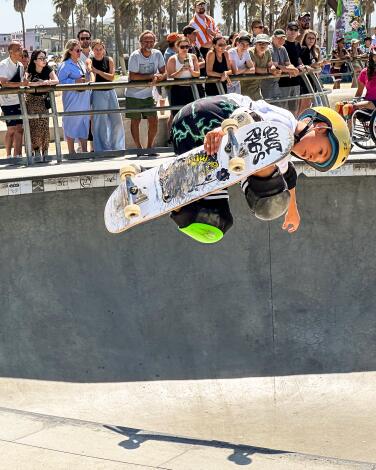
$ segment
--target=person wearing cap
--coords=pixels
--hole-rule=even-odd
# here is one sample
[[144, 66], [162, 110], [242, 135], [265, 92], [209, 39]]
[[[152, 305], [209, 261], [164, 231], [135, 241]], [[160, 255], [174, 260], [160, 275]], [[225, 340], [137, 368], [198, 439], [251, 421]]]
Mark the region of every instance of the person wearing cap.
[[[255, 74], [258, 75], [272, 74], [278, 76], [281, 72], [274, 65], [272, 59], [272, 55], [269, 47], [271, 43], [269, 36], [265, 34], [258, 34], [254, 41], [254, 46], [250, 48], [250, 56], [252, 61], [255, 65]], [[261, 90], [261, 86], [262, 78], [242, 81], [241, 85], [242, 89], [242, 93], [254, 100], [262, 99]]]
[[301, 43], [303, 37], [306, 31], [311, 28], [310, 27], [311, 15], [309, 12], [302, 12], [298, 17], [298, 22], [297, 20], [299, 31], [299, 33], [296, 39], [297, 41]]
[[[245, 35], [236, 38], [235, 43], [236, 46], [229, 50], [229, 54], [231, 65], [233, 75], [248, 74], [255, 74], [255, 68], [250, 56], [249, 52], [249, 48], [251, 40], [249, 36]], [[237, 93], [241, 93], [241, 86], [239, 81], [234, 81], [233, 79], [232, 84], [231, 92]]]
[[352, 65], [354, 70], [354, 74], [352, 82], [352, 87], [356, 86], [356, 82], [357, 82], [356, 76], [360, 73], [363, 67], [363, 65], [361, 59], [362, 55], [363, 55], [361, 50], [359, 46], [360, 46], [360, 40], [355, 38], [351, 39], [351, 44], [349, 52], [351, 59]]
[[[291, 64], [300, 72], [304, 70], [304, 66], [301, 59], [301, 45], [296, 39], [298, 35], [298, 23], [294, 21], [288, 22], [286, 33], [286, 41], [284, 46], [288, 54]], [[280, 89], [282, 98], [292, 98], [300, 95], [301, 77], [294, 75], [296, 76], [282, 77], [279, 82]], [[298, 105], [298, 100], [289, 100], [280, 104], [280, 106], [285, 107], [290, 110], [293, 114], [297, 115]]]
[[[288, 54], [284, 46], [286, 38], [286, 32], [282, 29], [276, 29], [273, 34], [271, 47], [272, 59], [274, 66], [282, 72], [280, 73], [288, 73], [291, 75], [296, 75], [300, 72], [291, 65]], [[279, 85], [279, 78], [273, 78], [261, 82], [261, 90], [262, 94], [265, 99], [271, 99], [275, 100], [280, 98], [281, 95]]]
[[219, 28], [217, 26], [213, 18], [206, 14], [206, 9], [207, 5], [205, 0], [195, 0], [195, 13], [189, 24], [191, 26], [197, 31], [196, 43], [199, 48], [205, 60], [208, 52], [212, 46], [213, 38], [220, 34]]
[[[316, 107], [307, 110], [297, 119], [287, 110], [270, 104], [262, 100], [253, 101], [248, 97], [233, 93], [225, 95], [203, 98], [183, 107], [174, 120], [172, 128], [172, 138], [176, 155], [180, 155], [202, 144], [209, 155], [215, 155], [219, 148], [224, 134], [220, 126], [223, 119], [232, 118], [237, 120], [240, 126], [253, 120], [260, 120], [282, 124], [288, 128], [294, 136], [295, 142], [290, 153], [306, 162], [319, 172], [324, 172], [340, 167], [346, 160], [350, 152], [351, 146], [350, 132], [343, 118], [334, 110], [324, 107]], [[292, 234], [298, 229], [300, 222], [300, 215], [297, 207], [295, 189], [297, 181], [297, 175], [289, 155], [276, 165], [266, 168], [243, 180], [241, 184], [245, 198], [253, 215], [262, 220], [272, 220], [284, 216], [283, 229]], [[228, 193], [225, 189], [186, 206], [171, 214], [172, 219], [182, 233], [202, 243], [211, 243], [218, 242], [232, 226], [233, 220], [230, 209]]]
[[167, 37], [168, 46], [164, 53], [164, 60], [166, 65], [170, 57], [174, 55], [177, 51], [175, 46], [176, 40], [180, 37], [179, 33], [175, 32], [171, 32]]
[[332, 59], [337, 59], [337, 61], [333, 60], [331, 70], [331, 74], [334, 78], [334, 84], [333, 89], [339, 89], [342, 78], [338, 74], [346, 73], [348, 71], [348, 67], [346, 61], [350, 61], [351, 57], [349, 53], [345, 47], [345, 42], [344, 38], [337, 38], [336, 42], [337, 46], [336, 48], [332, 50]]

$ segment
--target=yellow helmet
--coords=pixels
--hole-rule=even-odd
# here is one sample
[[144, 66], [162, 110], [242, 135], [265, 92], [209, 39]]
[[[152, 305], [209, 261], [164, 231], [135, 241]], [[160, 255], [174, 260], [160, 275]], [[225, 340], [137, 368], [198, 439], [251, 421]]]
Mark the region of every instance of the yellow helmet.
[[351, 150], [351, 136], [347, 125], [345, 121], [337, 112], [330, 108], [326, 107], [313, 107], [303, 112], [298, 118], [298, 120], [302, 120], [305, 118], [311, 118], [315, 122], [325, 122], [330, 128], [328, 131], [328, 136], [331, 144], [332, 150], [331, 154], [326, 162], [320, 163], [316, 163], [307, 161], [307, 163], [318, 171], [325, 172], [340, 167], [347, 159]]

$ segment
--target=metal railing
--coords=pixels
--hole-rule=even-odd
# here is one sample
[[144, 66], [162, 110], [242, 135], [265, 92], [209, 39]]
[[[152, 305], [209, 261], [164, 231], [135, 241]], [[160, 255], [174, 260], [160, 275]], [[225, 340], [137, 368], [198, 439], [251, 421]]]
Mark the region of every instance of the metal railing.
[[[10, 88], [0, 88], [0, 95], [9, 95], [18, 94], [22, 115], [0, 116], [0, 121], [22, 119], [26, 157], [1, 159], [0, 163], [15, 165], [30, 165], [34, 164], [29, 119], [52, 118], [56, 154], [46, 156], [45, 162], [55, 160], [59, 163], [65, 160], [100, 159], [135, 154], [141, 149], [129, 149], [114, 151], [94, 152], [71, 154], [63, 154], [61, 147], [59, 117], [70, 116], [120, 113], [125, 115], [139, 111], [148, 112], [152, 111], [179, 110], [181, 106], [169, 106], [145, 108], [128, 108], [121, 106], [115, 109], [76, 111], [69, 112], [65, 111], [59, 112], [57, 108], [55, 92], [74, 91], [99, 90], [152, 87], [151, 82], [136, 81], [138, 82], [118, 81], [114, 82], [71, 84], [60, 84], [52, 86], [32, 86], [32, 82], [28, 87]], [[312, 98], [314, 105], [329, 106], [327, 95], [331, 92], [324, 89], [316, 73], [307, 73], [303, 72], [300, 74], [310, 93], [290, 98], [283, 98], [283, 102], [308, 98]], [[177, 85], [184, 86], [191, 86], [194, 98], [199, 99], [198, 85], [202, 85], [206, 83], [216, 83], [219, 94], [226, 94], [222, 84], [217, 78], [199, 77], [201, 78], [177, 79], [170, 79], [156, 83], [158, 86], [169, 87]], [[46, 113], [28, 113], [25, 95], [37, 93], [49, 94], [51, 105], [51, 113], [46, 108]], [[289, 77], [286, 73], [277, 77], [272, 75], [240, 75], [232, 76], [236, 81], [251, 80], [264, 80]], [[172, 150], [169, 146], [160, 148], [148, 149], [150, 153]], [[267, 99], [266, 101], [279, 105], [276, 101]], [[122, 103], [124, 99], [120, 98], [118, 103]]]

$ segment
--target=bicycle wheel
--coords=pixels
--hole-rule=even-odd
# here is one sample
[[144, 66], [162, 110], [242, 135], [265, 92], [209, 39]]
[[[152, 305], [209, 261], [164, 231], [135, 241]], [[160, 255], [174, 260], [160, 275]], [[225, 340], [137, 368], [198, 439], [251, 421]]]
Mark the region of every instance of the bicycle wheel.
[[[353, 129], [352, 136], [352, 143], [358, 147], [364, 150], [372, 150], [376, 148], [376, 139], [372, 136], [371, 131], [372, 133], [371, 120], [369, 123], [365, 122], [356, 122], [356, 123]], [[373, 123], [373, 130], [376, 131], [375, 127], [376, 123], [374, 118]]]
[[371, 137], [376, 147], [376, 110], [374, 110], [371, 116], [370, 122], [369, 126], [370, 132]]

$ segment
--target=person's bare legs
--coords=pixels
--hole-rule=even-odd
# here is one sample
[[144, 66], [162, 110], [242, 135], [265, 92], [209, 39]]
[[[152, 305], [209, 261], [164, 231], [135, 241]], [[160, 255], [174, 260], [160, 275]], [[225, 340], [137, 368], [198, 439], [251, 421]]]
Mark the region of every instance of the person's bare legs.
[[148, 117], [148, 139], [147, 148], [152, 148], [154, 145], [155, 138], [158, 130], [158, 117], [156, 116], [152, 116]]
[[87, 152], [87, 141], [88, 143], [87, 139], [79, 139], [81, 146], [82, 153], [83, 152]]
[[5, 135], [5, 144], [7, 156], [11, 156], [12, 154], [12, 150], [14, 137], [15, 131], [15, 126], [12, 126], [7, 128], [7, 131]]
[[131, 134], [133, 139], [135, 143], [137, 148], [142, 148], [142, 146], [140, 142], [140, 132], [139, 128], [141, 120], [142, 119], [131, 119]]
[[297, 114], [298, 116], [304, 111], [311, 106], [312, 102], [313, 101], [309, 98], [306, 98], [299, 100], [299, 106]]
[[68, 146], [68, 153], [70, 154], [74, 154], [76, 153], [74, 145], [75, 143], [75, 139], [69, 138], [71, 137], [66, 137], [66, 141]]
[[22, 149], [23, 133], [23, 129], [22, 124], [18, 124], [15, 126], [14, 139], [13, 137], [14, 152], [14, 156], [21, 156], [22, 154]]

